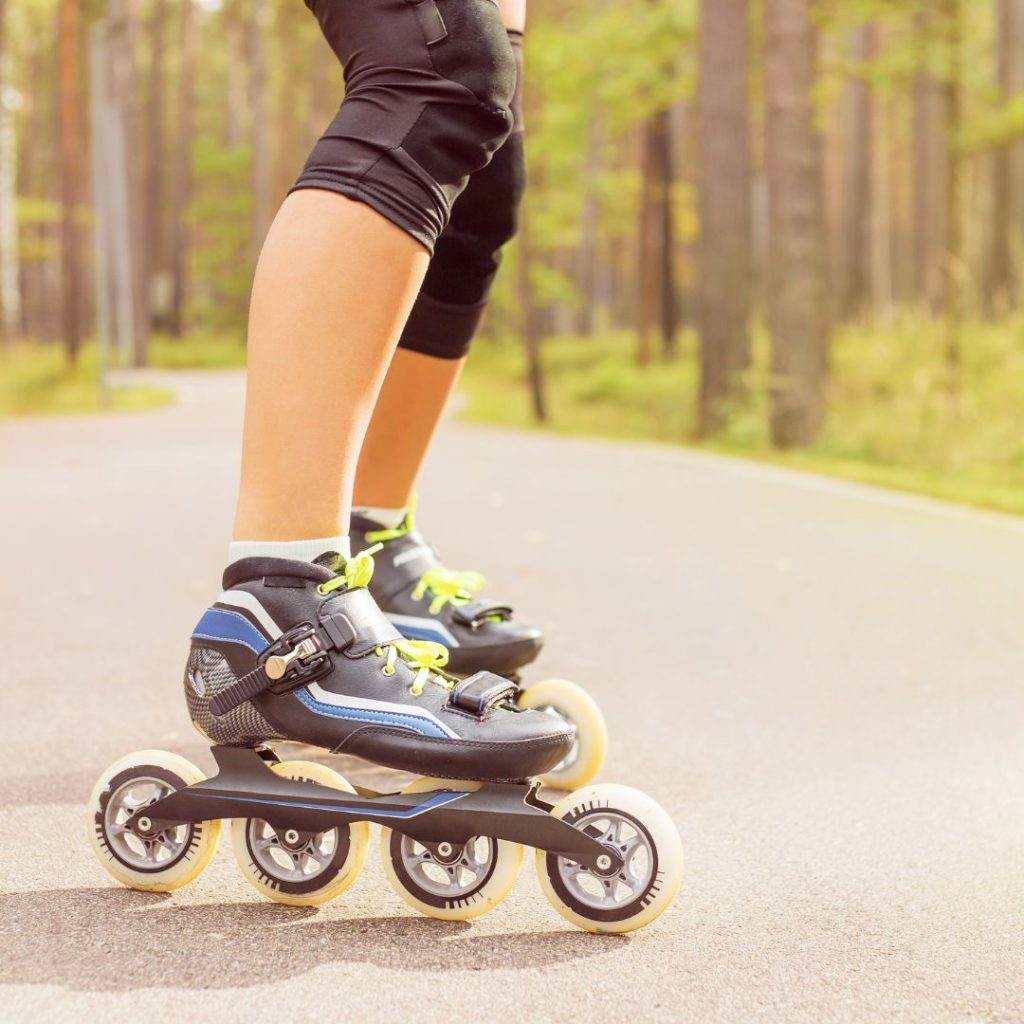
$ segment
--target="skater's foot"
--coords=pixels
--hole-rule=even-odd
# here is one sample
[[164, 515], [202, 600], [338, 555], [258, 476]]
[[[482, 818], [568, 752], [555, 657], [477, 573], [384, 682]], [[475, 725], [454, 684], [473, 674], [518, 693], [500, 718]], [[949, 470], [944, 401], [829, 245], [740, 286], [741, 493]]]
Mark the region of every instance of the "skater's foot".
[[[480, 780], [515, 780], [542, 774], [563, 760], [573, 747], [574, 729], [551, 715], [516, 708], [517, 687], [508, 680], [484, 671], [460, 681], [447, 673], [448, 653], [440, 643], [405, 639], [380, 611], [367, 587], [373, 575], [374, 558], [367, 551], [348, 561], [334, 554], [317, 560], [321, 564], [271, 558], [245, 558], [228, 566], [224, 574], [224, 592], [196, 624], [184, 683], [191, 716], [198, 729], [218, 744], [251, 746], [277, 738], [298, 741], [415, 773]], [[448, 599], [442, 607], [465, 608]]]
[[448, 670], [459, 676], [485, 670], [512, 677], [538, 657], [543, 641], [542, 631], [516, 621], [509, 605], [479, 596], [485, 582], [480, 573], [455, 571], [445, 567], [423, 535], [415, 527], [415, 501], [397, 527], [387, 528], [357, 513], [353, 516], [351, 529], [352, 543], [355, 550], [381, 546], [376, 556], [376, 569], [368, 588], [392, 624], [407, 638], [443, 643], [449, 650]]

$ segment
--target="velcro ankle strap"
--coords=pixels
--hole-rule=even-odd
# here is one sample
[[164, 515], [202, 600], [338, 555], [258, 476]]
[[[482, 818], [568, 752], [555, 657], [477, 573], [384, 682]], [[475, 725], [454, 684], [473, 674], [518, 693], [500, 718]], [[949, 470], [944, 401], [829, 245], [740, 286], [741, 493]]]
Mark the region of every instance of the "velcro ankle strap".
[[452, 606], [452, 620], [475, 630], [482, 623], [492, 618], [507, 620], [512, 617], [512, 610], [510, 606], [497, 602], [482, 600], [472, 600], [461, 604]]
[[322, 605], [319, 615], [322, 632], [333, 648], [352, 658], [362, 657], [378, 647], [390, 644], [402, 639], [401, 635], [381, 611], [366, 588], [356, 588], [340, 592]]
[[484, 671], [475, 674], [459, 682], [453, 687], [449, 699], [449, 705], [481, 717], [491, 708], [500, 703], [506, 702], [514, 702], [519, 690], [516, 684], [493, 673]]

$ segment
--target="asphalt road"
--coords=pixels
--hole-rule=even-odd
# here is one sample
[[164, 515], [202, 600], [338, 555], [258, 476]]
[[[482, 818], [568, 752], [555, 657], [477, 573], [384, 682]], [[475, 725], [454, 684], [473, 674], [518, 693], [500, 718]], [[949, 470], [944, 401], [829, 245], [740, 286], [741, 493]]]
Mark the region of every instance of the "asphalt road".
[[263, 903], [237, 873], [227, 844], [198, 881], [168, 898], [120, 889], [95, 862], [84, 838], [83, 807], [94, 777], [117, 755], [158, 745], [211, 765], [186, 716], [179, 682], [188, 635], [200, 610], [218, 591], [235, 485], [242, 382], [234, 375], [185, 378], [178, 406], [145, 414], [14, 422], [0, 425], [2, 826], [0, 830], [0, 1020], [431, 1021], [946, 1022], [1024, 1021], [1024, 523], [670, 448], [556, 439], [451, 425], [444, 431], [423, 486], [421, 521], [451, 565], [485, 570], [496, 592], [550, 632], [538, 671], [583, 681], [603, 705], [613, 737], [604, 778], [650, 791], [680, 825], [688, 869], [678, 903], [649, 929], [617, 940], [577, 933], [547, 906], [527, 864], [516, 890], [497, 911], [468, 926], [419, 919], [387, 888], [374, 851], [358, 884], [319, 912]]

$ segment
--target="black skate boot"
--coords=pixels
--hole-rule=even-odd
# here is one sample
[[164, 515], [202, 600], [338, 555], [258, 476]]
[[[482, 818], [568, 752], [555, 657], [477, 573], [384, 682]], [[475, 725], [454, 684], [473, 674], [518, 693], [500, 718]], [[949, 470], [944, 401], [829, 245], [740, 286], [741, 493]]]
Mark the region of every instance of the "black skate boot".
[[400, 526], [387, 530], [371, 520], [354, 514], [351, 525], [352, 546], [357, 550], [375, 548], [376, 567], [369, 588], [382, 611], [406, 638], [441, 643], [449, 650], [448, 670], [461, 676], [484, 670], [515, 679], [521, 669], [536, 659], [544, 641], [540, 630], [516, 621], [508, 604], [477, 596], [485, 583], [480, 573], [452, 571], [444, 566], [422, 533], [416, 529], [414, 503]]
[[444, 672], [448, 652], [438, 643], [405, 640], [381, 613], [366, 586], [373, 572], [373, 558], [365, 553], [346, 563], [335, 555], [326, 558], [341, 574], [324, 565], [278, 559], [248, 558], [230, 565], [224, 573], [224, 592], [195, 627], [184, 683], [190, 714], [198, 729], [218, 745], [251, 746], [281, 738], [358, 756], [381, 765], [427, 775], [493, 781], [522, 779], [543, 773], [564, 759], [573, 746], [573, 727], [551, 716], [525, 712], [514, 705], [518, 690], [512, 682], [484, 671], [459, 681]]
[[[485, 582], [480, 573], [452, 571], [443, 565], [431, 545], [415, 527], [415, 498], [404, 519], [396, 528], [382, 528], [380, 524], [356, 514], [351, 520], [352, 545], [373, 552], [376, 567], [368, 588], [391, 623], [408, 639], [441, 643], [448, 648], [447, 670], [462, 677], [485, 670], [518, 681], [520, 670], [535, 660], [543, 644], [542, 631], [516, 621], [508, 604], [477, 597]], [[598, 705], [583, 688], [565, 679], [545, 679], [520, 690], [517, 700], [518, 707], [542, 710], [560, 718], [574, 729], [574, 742], [568, 756], [541, 776], [542, 781], [556, 788], [573, 789], [590, 781], [602, 767], [607, 747], [607, 729]]]
[[[670, 904], [682, 878], [683, 856], [679, 835], [667, 813], [646, 795], [620, 785], [590, 785], [551, 805], [542, 798], [538, 781], [517, 781], [551, 769], [571, 754], [574, 731], [559, 717], [514, 707], [515, 684], [484, 671], [461, 681], [443, 673], [446, 651], [437, 644], [404, 640], [378, 609], [367, 589], [373, 558], [364, 554], [334, 568], [291, 560], [252, 558], [233, 563], [225, 572], [225, 590], [195, 628], [183, 686], [194, 723], [211, 740], [216, 772], [209, 778], [180, 754], [146, 749], [120, 758], [101, 774], [88, 801], [89, 840], [100, 862], [114, 878], [136, 889], [166, 892], [190, 882], [206, 867], [216, 850], [222, 822], [229, 822], [233, 853], [242, 875], [262, 895], [289, 905], [316, 906], [339, 895], [357, 878], [368, 852], [371, 822], [380, 826], [384, 877], [400, 897], [421, 913], [446, 920], [466, 920], [492, 909], [510, 892], [520, 871], [524, 844], [534, 847], [538, 881], [554, 909], [578, 927], [599, 933], [626, 932], [651, 922]], [[331, 768], [312, 761], [281, 762], [270, 744], [275, 739], [296, 740], [334, 751], [354, 753], [382, 765], [446, 778], [419, 778], [398, 794], [357, 790]]]

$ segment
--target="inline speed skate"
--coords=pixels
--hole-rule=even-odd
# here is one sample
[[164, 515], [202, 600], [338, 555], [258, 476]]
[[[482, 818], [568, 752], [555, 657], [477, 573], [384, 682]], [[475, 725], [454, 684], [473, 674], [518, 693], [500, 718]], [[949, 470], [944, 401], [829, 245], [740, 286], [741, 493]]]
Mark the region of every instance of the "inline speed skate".
[[[575, 925], [594, 932], [625, 932], [647, 924], [668, 907], [681, 881], [682, 851], [678, 833], [666, 813], [650, 798], [624, 786], [598, 785], [570, 794], [553, 806], [541, 799], [533, 777], [551, 769], [572, 748], [574, 730], [557, 717], [517, 707], [515, 684], [485, 671], [461, 680], [444, 672], [446, 652], [440, 645], [403, 639], [380, 612], [367, 588], [373, 559], [365, 554], [347, 561], [333, 555], [315, 564], [278, 559], [243, 559], [226, 570], [222, 595], [203, 615], [193, 633], [183, 684], [193, 723], [211, 742], [218, 773], [207, 780], [193, 764], [173, 753], [145, 750], [120, 759], [99, 777], [89, 801], [89, 836], [96, 854], [113, 877], [136, 889], [168, 892], [196, 878], [214, 855], [222, 819], [229, 819], [233, 851], [243, 875], [259, 892], [283, 904], [314, 906], [336, 897], [356, 879], [366, 857], [372, 822], [381, 826], [381, 854], [389, 883], [412, 907], [432, 917], [463, 920], [491, 910], [508, 894], [520, 870], [524, 844], [534, 847], [541, 887], [556, 910]], [[286, 739], [358, 755], [381, 765], [428, 774], [399, 793], [358, 792], [333, 770], [312, 762], [280, 762], [270, 745]]]
[[[509, 604], [479, 596], [486, 582], [480, 573], [448, 570], [415, 524], [415, 498], [401, 524], [391, 529], [357, 514], [352, 517], [351, 534], [354, 548], [372, 550], [377, 564], [368, 588], [389, 620], [407, 639], [442, 643], [448, 650], [447, 670], [458, 677], [481, 671], [490, 671], [519, 683], [521, 670], [536, 659], [544, 642], [541, 630], [517, 621]], [[603, 765], [607, 747], [607, 729], [598, 705], [581, 686], [563, 679], [550, 678], [520, 689], [515, 700], [519, 707], [545, 711], [574, 726], [574, 742], [564, 758], [540, 777], [545, 784], [568, 791], [592, 781]]]

